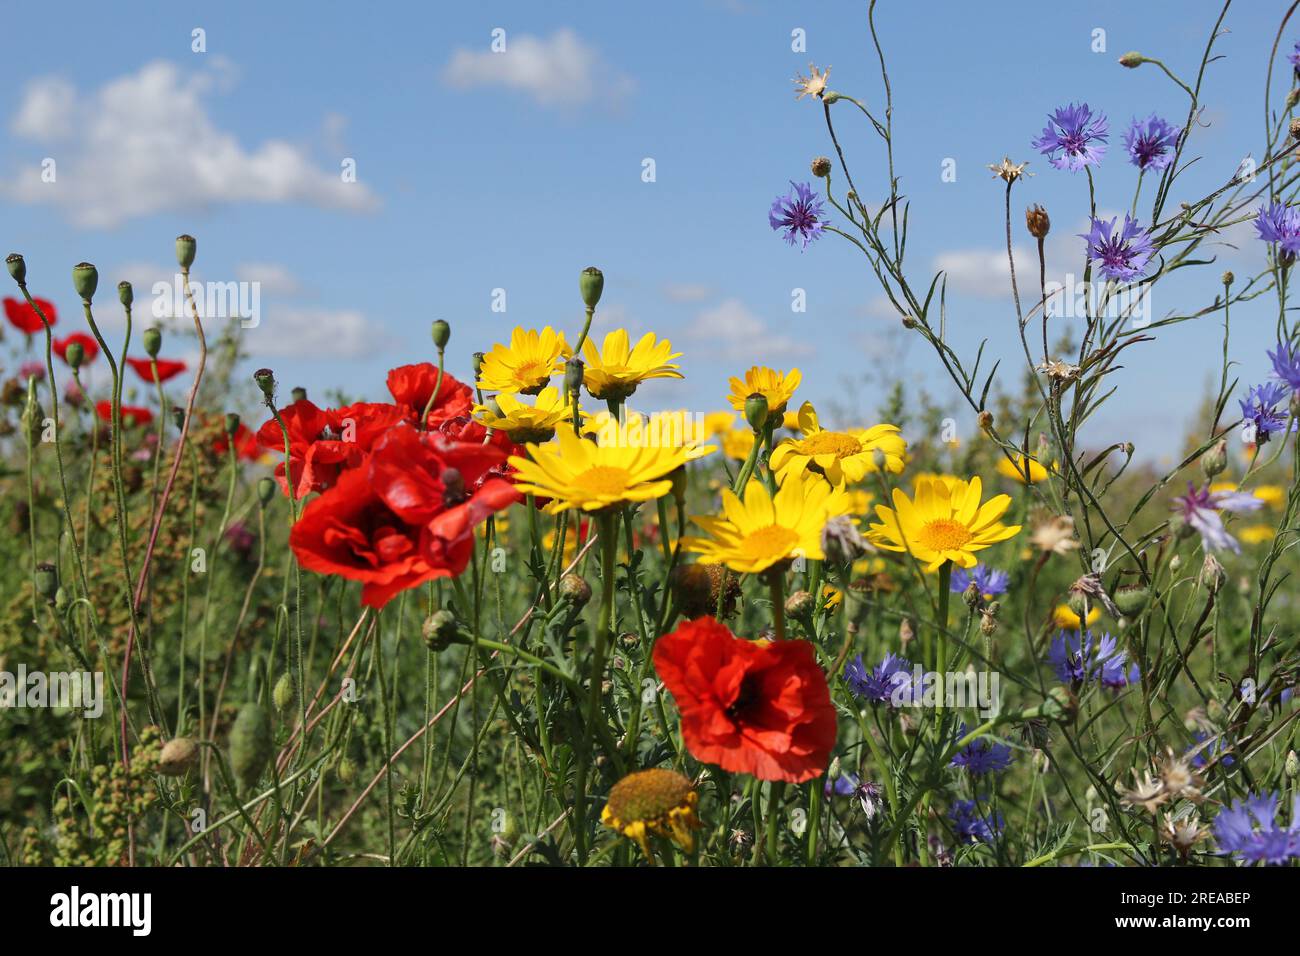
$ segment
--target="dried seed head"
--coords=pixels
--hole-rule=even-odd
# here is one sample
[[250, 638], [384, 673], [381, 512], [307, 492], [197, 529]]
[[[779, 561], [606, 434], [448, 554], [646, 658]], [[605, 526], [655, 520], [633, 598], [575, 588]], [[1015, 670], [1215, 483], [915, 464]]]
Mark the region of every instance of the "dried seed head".
[[1050, 219], [1045, 208], [1040, 205], [1036, 204], [1026, 209], [1026, 223], [1028, 231], [1035, 239], [1042, 240], [1047, 236], [1050, 230]]
[[814, 596], [806, 590], [799, 590], [792, 593], [785, 602], [785, 613], [791, 617], [798, 619], [806, 618], [814, 611], [816, 604]]
[[828, 176], [832, 168], [831, 160], [825, 156], [819, 156], [811, 161], [811, 170], [814, 176], [818, 178], [824, 178]]
[[978, 427], [983, 431], [987, 433], [991, 432], [994, 422], [994, 417], [992, 413], [987, 410], [982, 410], [978, 413], [977, 420]]

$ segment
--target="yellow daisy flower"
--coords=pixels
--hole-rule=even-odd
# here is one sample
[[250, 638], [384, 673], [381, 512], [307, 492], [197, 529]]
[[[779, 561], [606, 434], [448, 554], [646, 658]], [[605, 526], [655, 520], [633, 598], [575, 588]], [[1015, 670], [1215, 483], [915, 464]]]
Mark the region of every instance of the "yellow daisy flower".
[[719, 411], [706, 414], [703, 423], [705, 438], [709, 438], [719, 435], [725, 435], [733, 429], [736, 417], [735, 412], [725, 411]]
[[648, 417], [622, 406], [617, 419], [605, 410], [589, 416], [582, 430], [600, 445], [641, 446], [671, 448], [683, 448], [686, 452], [688, 461], [694, 461], [716, 450], [716, 446], [704, 444], [704, 430], [699, 420], [687, 411], [662, 411], [653, 413]]
[[872, 492], [861, 489], [847, 489], [850, 502], [850, 513], [857, 515], [864, 515], [869, 512], [875, 499], [875, 495]]
[[573, 354], [562, 334], [547, 326], [540, 331], [516, 327], [511, 334], [509, 346], [497, 342], [484, 357], [478, 380], [479, 389], [486, 392], [537, 394], [547, 385], [552, 375], [563, 371], [565, 361]]
[[511, 456], [508, 462], [517, 469], [517, 486], [520, 491], [552, 499], [545, 509], [552, 514], [572, 508], [591, 512], [632, 502], [653, 500], [670, 493], [672, 485], [669, 475], [686, 462], [685, 448], [602, 446], [577, 436], [567, 429], [558, 429], [558, 445], [526, 444], [530, 458]]
[[1260, 523], [1250, 525], [1240, 529], [1237, 536], [1241, 541], [1251, 545], [1263, 543], [1271, 540], [1276, 535], [1273, 527], [1266, 524]]
[[682, 353], [673, 353], [671, 344], [667, 339], [657, 340], [654, 333], [648, 332], [632, 347], [626, 329], [618, 329], [606, 334], [602, 347], [598, 350], [590, 337], [583, 345], [583, 353], [586, 364], [584, 382], [591, 395], [598, 399], [621, 400], [631, 395], [640, 383], [648, 379], [669, 378], [683, 379], [677, 365], [668, 363]]
[[799, 431], [798, 418], [798, 411], [787, 410], [783, 413], [782, 420], [782, 427], [790, 431]]
[[977, 476], [967, 481], [958, 481], [951, 485], [941, 480], [930, 479], [918, 482], [914, 500], [899, 489], [892, 490], [893, 509], [877, 504], [876, 513], [881, 522], [870, 526], [868, 536], [871, 542], [886, 550], [910, 553], [933, 572], [947, 560], [967, 569], [978, 563], [975, 552], [1012, 537], [1022, 529], [1019, 525], [1011, 526], [1001, 523], [1000, 519], [1012, 502], [1006, 494], [996, 495], [981, 505], [982, 480]]
[[1079, 616], [1066, 604], [1061, 604], [1054, 609], [1053, 616], [1055, 626], [1062, 629], [1079, 631], [1084, 627], [1091, 627], [1100, 616], [1100, 609], [1094, 605], [1090, 606], [1085, 625]]
[[761, 481], [752, 480], [745, 489], [743, 501], [729, 489], [722, 492], [723, 515], [719, 516], [693, 516], [691, 520], [708, 534], [708, 538], [686, 536], [681, 541], [687, 550], [701, 554], [705, 562], [724, 565], [739, 573], [757, 573], [783, 561], [799, 557], [823, 560], [820, 537], [828, 518], [846, 513], [849, 503], [842, 489], [834, 489], [821, 480], [806, 480], [800, 474], [790, 474], [772, 497]]
[[[555, 386], [547, 386], [538, 393], [532, 405], [526, 404], [510, 393], [501, 393], [493, 401], [493, 405], [476, 405], [474, 411], [476, 419], [486, 427], [504, 432], [516, 443], [537, 443], [549, 441], [562, 423], [571, 422], [572, 408], [566, 403]], [[580, 408], [579, 415], [586, 417]]]
[[743, 381], [735, 377], [729, 378], [730, 390], [728, 398], [733, 408], [743, 414], [747, 397], [753, 394], [761, 394], [767, 399], [769, 420], [784, 414], [787, 405], [801, 381], [801, 372], [796, 368], [787, 373], [764, 367], [754, 366], [745, 373]]
[[654, 863], [649, 842], [651, 834], [669, 838], [686, 853], [693, 853], [695, 844], [693, 831], [703, 826], [696, 813], [698, 795], [691, 781], [683, 775], [667, 769], [649, 769], [628, 774], [615, 784], [601, 813], [602, 824], [637, 842], [648, 861]]
[[[1051, 471], [1032, 458], [1027, 458], [1019, 454], [1014, 454], [1014, 462], [1005, 456], [1000, 456], [996, 464], [996, 469], [1000, 474], [1024, 484], [1038, 483], [1048, 477]], [[1055, 462], [1052, 470], [1055, 471]]]
[[742, 462], [747, 460], [755, 441], [754, 433], [751, 429], [743, 428], [729, 431], [722, 436], [722, 450], [726, 457]]
[[894, 474], [903, 471], [906, 444], [895, 425], [881, 424], [865, 429], [834, 431], [822, 429], [813, 405], [806, 401], [799, 410], [799, 428], [803, 437], [782, 440], [772, 453], [770, 463], [773, 470], [783, 474], [789, 471], [799, 474], [810, 471], [823, 476], [833, 485], [859, 481], [866, 475], [880, 470], [875, 460], [877, 451], [884, 455], [884, 468]]

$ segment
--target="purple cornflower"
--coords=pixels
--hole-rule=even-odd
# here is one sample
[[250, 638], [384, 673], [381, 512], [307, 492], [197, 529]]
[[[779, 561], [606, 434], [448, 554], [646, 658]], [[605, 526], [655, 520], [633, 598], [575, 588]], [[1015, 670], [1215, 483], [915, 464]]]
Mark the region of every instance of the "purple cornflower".
[[1287, 56], [1288, 61], [1292, 64], [1294, 70], [1298, 73], [1300, 73], [1300, 42], [1296, 42], [1292, 53]]
[[829, 799], [832, 795], [845, 796], [851, 796], [857, 788], [859, 783], [859, 778], [856, 774], [848, 773], [841, 773], [833, 782], [828, 778], [824, 785], [824, 795]]
[[1116, 639], [1106, 633], [1095, 646], [1091, 631], [1074, 632], [1074, 638], [1062, 630], [1053, 641], [1049, 651], [1048, 660], [1062, 683], [1077, 686], [1096, 681], [1105, 687], [1118, 688], [1136, 682], [1140, 676], [1137, 664], [1128, 664], [1126, 652], [1118, 648]]
[[[964, 767], [973, 777], [1005, 770], [1012, 761], [1012, 751], [1010, 746], [982, 737], [973, 741], [957, 753], [951, 761], [951, 765]], [[960, 726], [956, 735], [957, 741], [966, 736], [968, 729], [964, 721]]]
[[972, 582], [976, 584], [981, 594], [987, 598], [1005, 593], [1009, 585], [1009, 574], [978, 563], [974, 568], [968, 570], [957, 566], [952, 569], [950, 581], [950, 590], [955, 593], [964, 593]]
[[1195, 743], [1187, 749], [1186, 753], [1191, 754], [1191, 762], [1194, 767], [1199, 768], [1205, 767], [1211, 757], [1219, 756], [1218, 764], [1224, 768], [1232, 766], [1236, 760], [1231, 754], [1222, 736], [1216, 736], [1210, 744], [1204, 743], [1211, 738], [1207, 732], [1198, 731], [1194, 735]]
[[1254, 222], [1259, 239], [1267, 243], [1279, 244], [1283, 253], [1294, 255], [1300, 251], [1300, 207], [1275, 202], [1265, 207], [1261, 207]]
[[999, 812], [985, 813], [976, 801], [968, 800], [959, 800], [954, 802], [950, 809], [949, 816], [957, 836], [962, 842], [971, 843], [982, 842], [991, 843], [1004, 830], [1005, 820]]
[[868, 670], [860, 654], [846, 664], [843, 673], [844, 679], [854, 694], [873, 703], [892, 704], [896, 692], [905, 700], [910, 700], [912, 695], [919, 692], [919, 688], [913, 688], [912, 666], [910, 662], [889, 652], [876, 667]]
[[1270, 382], [1250, 388], [1246, 398], [1239, 401], [1243, 419], [1253, 424], [1254, 440], [1261, 445], [1267, 442], [1273, 433], [1284, 431], [1287, 425], [1287, 415], [1277, 410], [1277, 405], [1288, 398], [1288, 387], [1278, 382]]
[[1300, 352], [1292, 351], [1286, 343], [1279, 343], [1276, 352], [1271, 351], [1266, 352], [1272, 361], [1274, 376], [1287, 384], [1294, 391], [1300, 391]]
[[1099, 113], [1094, 116], [1087, 104], [1071, 104], [1048, 115], [1048, 124], [1039, 137], [1031, 142], [1032, 147], [1041, 151], [1055, 168], [1076, 172], [1088, 165], [1099, 165], [1106, 149], [1108, 126], [1105, 116]]
[[1291, 825], [1285, 828], [1276, 822], [1279, 795], [1273, 793], [1260, 796], [1250, 795], [1244, 800], [1234, 800], [1231, 808], [1221, 810], [1214, 821], [1214, 830], [1220, 852], [1236, 854], [1242, 862], [1278, 865], [1300, 856], [1300, 795], [1294, 796], [1291, 811]]
[[1158, 171], [1167, 168], [1174, 158], [1173, 152], [1182, 128], [1172, 126], [1154, 113], [1145, 120], [1133, 119], [1125, 137], [1125, 147], [1132, 163], [1144, 172], [1150, 170]]
[[1206, 551], [1231, 550], [1235, 553], [1240, 553], [1240, 545], [1225, 529], [1220, 514], [1223, 510], [1234, 512], [1255, 511], [1265, 502], [1248, 492], [1227, 490], [1210, 491], [1208, 486], [1198, 490], [1189, 480], [1187, 495], [1175, 498], [1173, 508], [1180, 514], [1184, 521], [1201, 535], [1202, 545]]
[[1149, 232], [1142, 229], [1137, 221], [1126, 215], [1122, 230], [1116, 231], [1117, 217], [1108, 222], [1092, 217], [1090, 233], [1079, 235], [1087, 241], [1087, 258], [1099, 263], [1099, 272], [1107, 279], [1130, 281], [1141, 276], [1155, 251]]
[[792, 246], [798, 240], [802, 241], [801, 251], [821, 235], [826, 226], [824, 207], [821, 199], [814, 195], [810, 184], [791, 182], [791, 191], [785, 196], [779, 196], [774, 200], [769, 215], [769, 224], [773, 230], [785, 230], [785, 241]]

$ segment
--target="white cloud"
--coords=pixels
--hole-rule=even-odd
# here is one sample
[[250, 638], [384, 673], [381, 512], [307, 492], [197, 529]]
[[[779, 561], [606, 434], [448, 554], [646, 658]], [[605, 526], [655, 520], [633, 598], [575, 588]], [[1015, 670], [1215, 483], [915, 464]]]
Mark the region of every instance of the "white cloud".
[[293, 203], [358, 212], [375, 209], [379, 200], [362, 182], [344, 183], [338, 171], [315, 165], [304, 149], [285, 140], [270, 139], [246, 148], [232, 132], [218, 128], [205, 109], [205, 97], [233, 83], [230, 67], [215, 61], [209, 68], [186, 74], [174, 64], [158, 60], [82, 95], [65, 79], [50, 77], [31, 82], [9, 127], [14, 133], [47, 148], [56, 165], [56, 181], [44, 182], [39, 167], [16, 170], [2, 192], [16, 202], [57, 205], [72, 222], [83, 227], [110, 228], [132, 218], [168, 211], [201, 209], [224, 202]]
[[704, 301], [712, 295], [712, 289], [707, 285], [700, 283], [666, 283], [663, 287], [663, 293], [669, 301], [687, 303]]
[[377, 327], [358, 310], [305, 307], [276, 307], [267, 309], [258, 327], [241, 330], [242, 346], [254, 357], [335, 358], [363, 357], [376, 354], [389, 344], [385, 331]]
[[506, 35], [503, 51], [457, 49], [443, 69], [443, 82], [456, 89], [469, 90], [487, 87], [501, 87], [526, 94], [543, 107], [573, 107], [592, 101], [615, 103], [630, 93], [634, 85], [631, 79], [613, 69], [596, 50], [583, 42], [572, 29], [562, 28], [545, 39], [526, 34]]
[[235, 267], [236, 278], [241, 281], [259, 282], [262, 293], [277, 296], [291, 296], [302, 292], [300, 281], [284, 266], [272, 263], [243, 263]]
[[[1010, 272], [1005, 248], [973, 248], [942, 252], [934, 259], [933, 270], [946, 272], [948, 291], [962, 293], [976, 297], [994, 299], [1009, 298], [1011, 293]], [[1024, 271], [1026, 263], [1036, 261], [1036, 253], [1028, 248], [1016, 247], [1015, 254], [1018, 278], [1022, 283], [1029, 274]], [[1031, 282], [1036, 284], [1037, 269], [1035, 265]]]
[[730, 298], [700, 312], [695, 323], [687, 334], [687, 338], [712, 345], [720, 357], [730, 361], [748, 361], [760, 355], [766, 359], [808, 354], [813, 350], [807, 344], [770, 331], [765, 321], [755, 314], [738, 298]]

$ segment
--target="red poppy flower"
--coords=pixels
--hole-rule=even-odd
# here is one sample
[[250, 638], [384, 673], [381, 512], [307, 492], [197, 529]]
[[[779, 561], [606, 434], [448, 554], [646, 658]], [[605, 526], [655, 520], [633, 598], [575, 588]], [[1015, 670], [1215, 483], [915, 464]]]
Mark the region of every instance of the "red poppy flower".
[[[43, 331], [45, 327], [35, 309], [25, 301], [7, 297], [3, 301], [4, 309], [8, 321], [18, 329], [28, 335]], [[57, 323], [56, 309], [50, 301], [35, 296], [33, 300], [43, 313], [51, 326]]]
[[336, 485], [309, 504], [291, 532], [290, 543], [303, 568], [363, 582], [362, 601], [370, 607], [383, 607], [394, 595], [433, 579], [460, 575], [468, 564], [473, 546], [473, 528], [489, 515], [521, 499], [511, 482], [492, 478], [470, 491], [486, 471], [501, 462], [501, 451], [490, 446], [454, 443], [401, 424], [385, 432], [361, 466], [343, 471]]
[[154, 375], [153, 364], [149, 358], [127, 358], [126, 361], [145, 382], [153, 383], [157, 381], [165, 382], [185, 371], [187, 367], [185, 361], [176, 360], [156, 359], [157, 379]]
[[793, 640], [759, 643], [736, 638], [726, 627], [710, 617], [700, 617], [659, 638], [652, 653], [656, 670], [678, 704], [683, 739], [689, 751], [700, 761], [715, 764], [730, 772], [748, 773], [760, 779], [799, 783], [819, 776], [825, 771], [836, 737], [836, 716], [825, 677], [809, 641]]
[[92, 336], [82, 332], [73, 332], [61, 339], [54, 340], [52, 344], [53, 351], [66, 363], [67, 359], [66, 354], [69, 345], [75, 342], [82, 346], [83, 354], [82, 365], [87, 365], [94, 361], [99, 353], [99, 347], [97, 342]]
[[[335, 410], [323, 410], [304, 399], [281, 409], [280, 413], [290, 437], [290, 457], [295, 483], [295, 496], [301, 498], [313, 491], [324, 491], [334, 485], [345, 468], [356, 467], [375, 443], [387, 430], [409, 418], [406, 407], [384, 403], [358, 403]], [[256, 435], [258, 444], [282, 458], [284, 453], [284, 435], [273, 417], [262, 425]], [[277, 479], [286, 496], [288, 492], [283, 459], [276, 468]]]
[[[119, 409], [124, 425], [147, 425], [152, 422], [153, 418], [152, 412], [147, 408], [123, 405]], [[98, 417], [107, 422], [112, 422], [112, 403], [106, 399], [96, 403], [96, 410]]]
[[[256, 434], [245, 425], [241, 424], [237, 428], [234, 436], [234, 446], [237, 458], [247, 460], [256, 460], [261, 454]], [[215, 455], [224, 458], [227, 454], [230, 444], [228, 435], [223, 432], [213, 442], [211, 447]]]
[[[427, 362], [394, 368], [387, 375], [387, 385], [396, 402], [410, 408], [412, 420], [418, 422], [420, 414], [428, 404], [438, 378], [438, 368]], [[470, 387], [444, 371], [437, 398], [427, 415], [427, 427], [431, 428], [452, 418], [471, 415], [473, 407], [473, 394]]]
[[460, 415], [430, 426], [430, 431], [440, 435], [450, 441], [480, 444], [486, 443], [499, 449], [506, 455], [507, 461], [492, 468], [480, 481], [493, 477], [510, 478], [516, 470], [507, 463], [510, 456], [525, 456], [525, 449], [511, 441], [507, 433], [500, 430], [494, 430], [489, 434], [488, 429], [479, 422], [468, 415]]

